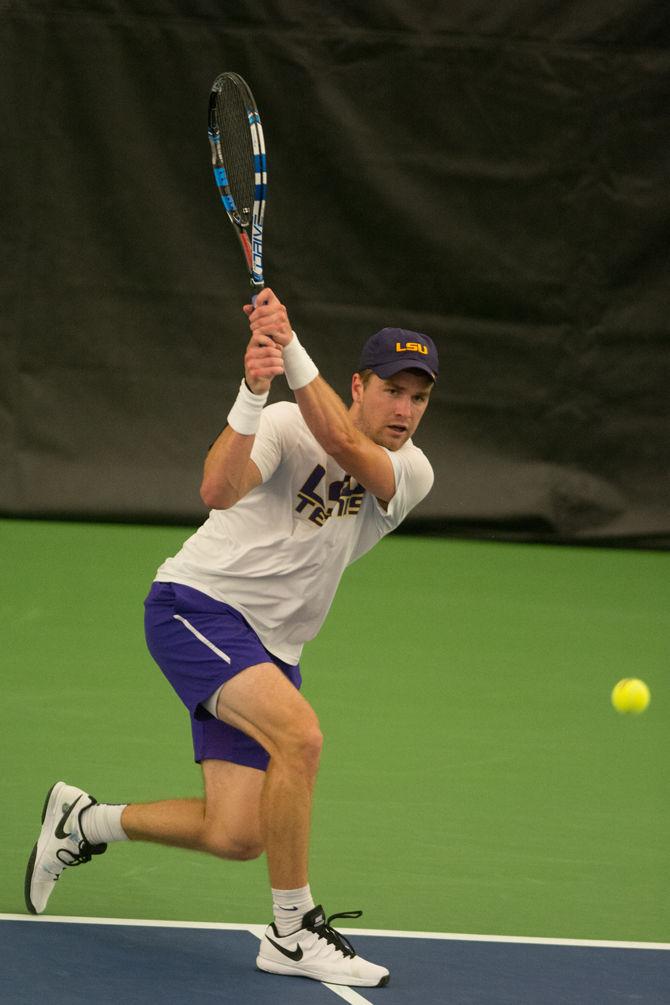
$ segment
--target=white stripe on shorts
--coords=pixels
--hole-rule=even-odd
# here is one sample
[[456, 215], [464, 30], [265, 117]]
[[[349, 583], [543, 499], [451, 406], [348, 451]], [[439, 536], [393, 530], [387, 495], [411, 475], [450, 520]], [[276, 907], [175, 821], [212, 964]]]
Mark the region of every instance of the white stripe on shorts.
[[221, 650], [203, 635], [185, 618], [177, 614], [172, 617], [179, 621], [200, 641], [218, 656], [230, 665], [231, 663], [231, 659], [226, 653]]

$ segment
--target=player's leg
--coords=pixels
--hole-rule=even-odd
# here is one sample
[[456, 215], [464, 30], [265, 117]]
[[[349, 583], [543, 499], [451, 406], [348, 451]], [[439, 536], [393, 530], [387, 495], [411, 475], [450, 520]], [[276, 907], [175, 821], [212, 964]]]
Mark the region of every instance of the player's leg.
[[[220, 690], [216, 709], [218, 718], [256, 739], [271, 754], [261, 799], [261, 827], [275, 903], [275, 922], [266, 929], [256, 961], [259, 969], [278, 974], [297, 975], [337, 984], [356, 986], [384, 986], [389, 980], [389, 970], [358, 957], [347, 939], [330, 927], [321, 906], [315, 906], [309, 892], [309, 909], [290, 915], [278, 908], [277, 899], [288, 894], [299, 898], [308, 893], [308, 856], [312, 795], [320, 758], [322, 739], [316, 714], [306, 700], [273, 664], [264, 664], [247, 669], [225, 683]], [[296, 921], [279, 930], [280, 920], [286, 922], [287, 916]]]
[[246, 860], [258, 857], [263, 851], [260, 821], [260, 805], [265, 773], [258, 769], [225, 761], [207, 759], [202, 762], [205, 799], [179, 799], [145, 803], [130, 804], [124, 809], [121, 820], [124, 831], [131, 840], [147, 841], [206, 852], [225, 859]]
[[[259, 811], [262, 776], [269, 755], [252, 740], [252, 751], [241, 747], [242, 757], [236, 757], [237, 731], [213, 719], [204, 705], [225, 678], [267, 657], [266, 651], [239, 614], [190, 589], [180, 594], [168, 584], [153, 587], [146, 606], [147, 641], [153, 656], [191, 713], [195, 760], [232, 760], [237, 767], [220, 770], [229, 774], [231, 811], [226, 816], [239, 819], [239, 824], [228, 824], [230, 831], [220, 829], [221, 809], [215, 810], [216, 826], [212, 825], [212, 805], [205, 799], [169, 800], [158, 803], [127, 806], [100, 805], [84, 790], [60, 781], [50, 788], [42, 813], [42, 826], [26, 869], [25, 894], [28, 910], [41, 914], [64, 868], [89, 862], [92, 856], [104, 852], [109, 842], [131, 838], [207, 850], [226, 857], [248, 857], [258, 852]], [[248, 835], [241, 807], [255, 806], [253, 824]], [[221, 751], [208, 752], [218, 744]], [[228, 734], [217, 737], [216, 730]], [[221, 647], [231, 650], [229, 657]]]
[[302, 888], [307, 882], [307, 868], [312, 799], [322, 746], [322, 737], [316, 714], [307, 701], [274, 664], [267, 663], [248, 668], [225, 683], [219, 693], [217, 708], [218, 718], [255, 739], [271, 755], [261, 796], [261, 827], [272, 887], [278, 889]]
[[265, 847], [273, 889], [299, 889], [307, 883], [307, 866], [312, 799], [322, 743], [317, 716], [305, 698], [274, 664], [265, 663], [247, 668], [226, 682], [218, 693], [217, 719], [253, 738], [270, 756], [267, 772], [227, 761], [203, 760], [205, 800], [174, 800], [128, 805], [121, 815], [122, 828], [129, 838], [206, 851], [224, 858], [255, 858]]
[[[231, 726], [260, 743], [263, 768], [271, 755], [268, 773], [250, 766], [207, 758], [208, 745], [217, 742], [207, 737], [204, 742], [205, 799], [183, 799], [118, 806], [100, 805], [86, 792], [61, 782], [51, 789], [45, 805], [42, 830], [30, 860], [26, 878], [26, 904], [32, 912], [41, 913], [64, 867], [89, 861], [92, 854], [101, 854], [110, 841], [131, 838], [210, 852], [224, 858], [255, 858], [266, 846], [272, 887], [283, 890], [302, 888], [307, 884], [307, 860], [312, 793], [322, 741], [315, 713], [296, 688], [274, 664], [266, 663], [245, 669], [225, 683], [220, 691], [217, 712], [225, 727], [210, 720], [212, 726], [226, 729]], [[235, 746], [230, 747], [230, 756], [236, 757]], [[255, 755], [244, 752], [248, 761]]]
[[258, 857], [263, 851], [260, 821], [260, 807], [264, 778], [264, 771], [224, 761], [205, 761], [203, 765], [205, 799], [179, 799], [124, 805], [98, 804], [95, 799], [83, 790], [61, 781], [54, 784], [47, 794], [42, 813], [42, 826], [28, 863], [25, 881], [25, 904], [31, 913], [42, 914], [57, 881], [65, 868], [90, 862], [92, 856], [105, 853], [108, 843], [127, 839], [153, 842], [205, 852], [226, 859], [245, 860]]

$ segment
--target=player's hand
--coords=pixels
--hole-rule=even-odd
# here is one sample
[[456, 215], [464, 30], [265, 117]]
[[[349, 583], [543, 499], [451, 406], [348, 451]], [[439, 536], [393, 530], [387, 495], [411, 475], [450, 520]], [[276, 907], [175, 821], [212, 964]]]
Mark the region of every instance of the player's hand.
[[270, 288], [265, 288], [257, 297], [255, 307], [249, 304], [245, 305], [242, 309], [248, 318], [252, 335], [269, 338], [279, 347], [287, 345], [293, 337], [292, 328], [286, 308], [279, 300]]
[[284, 372], [281, 347], [268, 336], [253, 331], [244, 356], [245, 380], [250, 390], [255, 394], [263, 394], [268, 391], [273, 379]]

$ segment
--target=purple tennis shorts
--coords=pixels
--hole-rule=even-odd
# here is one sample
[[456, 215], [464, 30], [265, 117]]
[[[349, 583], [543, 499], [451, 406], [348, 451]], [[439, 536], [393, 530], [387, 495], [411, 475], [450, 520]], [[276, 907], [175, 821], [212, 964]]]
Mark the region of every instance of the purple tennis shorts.
[[269, 761], [269, 754], [259, 743], [243, 732], [213, 717], [202, 705], [221, 685], [248, 667], [269, 662], [275, 664], [298, 690], [302, 681], [299, 666], [290, 666], [269, 653], [243, 616], [234, 609], [192, 588], [172, 583], [154, 582], [145, 601], [145, 634], [150, 653], [190, 713], [195, 760], [216, 759], [265, 770]]

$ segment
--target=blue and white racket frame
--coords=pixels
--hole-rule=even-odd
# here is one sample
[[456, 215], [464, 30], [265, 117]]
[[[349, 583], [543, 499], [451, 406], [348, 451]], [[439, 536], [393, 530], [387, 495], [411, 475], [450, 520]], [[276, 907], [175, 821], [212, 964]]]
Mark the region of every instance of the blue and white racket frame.
[[[212, 86], [209, 102], [208, 131], [214, 177], [224, 208], [238, 236], [249, 275], [253, 302], [264, 287], [263, 260], [263, 231], [267, 189], [267, 171], [264, 135], [258, 109], [250, 87], [238, 73], [226, 72], [218, 75]], [[242, 207], [237, 207], [229, 185], [216, 110], [219, 92], [225, 84], [232, 84], [236, 87], [244, 105], [253, 154], [253, 163], [250, 167], [254, 174], [254, 196], [251, 216], [241, 213]]]

